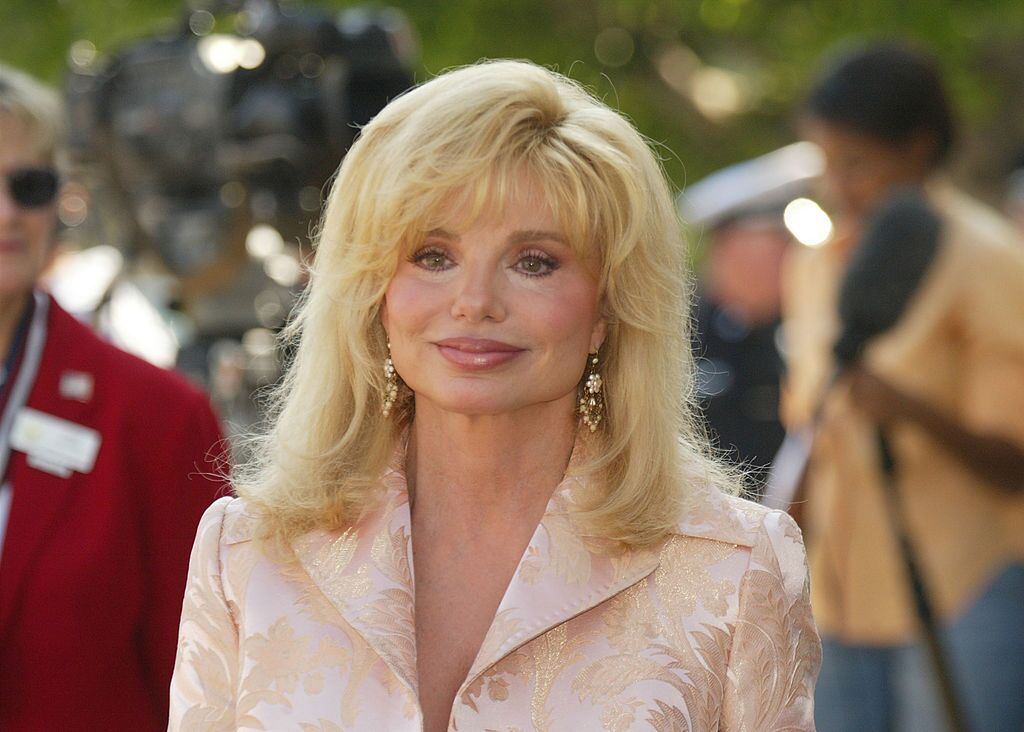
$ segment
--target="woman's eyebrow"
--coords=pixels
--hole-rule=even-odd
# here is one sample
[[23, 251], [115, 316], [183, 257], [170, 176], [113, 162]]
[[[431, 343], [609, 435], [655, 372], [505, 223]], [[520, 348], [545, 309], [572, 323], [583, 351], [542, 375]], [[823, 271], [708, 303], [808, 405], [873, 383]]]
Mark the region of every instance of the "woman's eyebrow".
[[[568, 245], [568, 241], [566, 237], [560, 233], [555, 231], [539, 230], [534, 230], [516, 230], [509, 235], [507, 241], [512, 244], [516, 244], [546, 240], [553, 241]], [[443, 228], [436, 228], [427, 232], [427, 237], [434, 237], [444, 239], [458, 243], [461, 239], [460, 235], [449, 231]]]
[[460, 241], [460, 236], [445, 229], [441, 228], [435, 228], [426, 233], [427, 237], [436, 237], [456, 242]]
[[517, 244], [534, 241], [546, 240], [553, 241], [568, 245], [568, 240], [561, 233], [553, 231], [535, 230], [520, 230], [512, 233], [508, 239], [510, 243]]

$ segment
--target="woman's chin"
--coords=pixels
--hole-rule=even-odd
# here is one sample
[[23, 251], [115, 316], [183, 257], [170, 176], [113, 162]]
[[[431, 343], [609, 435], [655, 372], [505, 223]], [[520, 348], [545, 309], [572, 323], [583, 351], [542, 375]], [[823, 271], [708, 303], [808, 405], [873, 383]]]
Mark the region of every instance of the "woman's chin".
[[416, 402], [416, 414], [449, 414], [477, 418], [507, 416], [521, 418], [526, 414], [535, 410], [555, 412], [562, 411], [571, 412], [571, 404], [564, 409], [555, 406], [555, 402], [540, 398], [523, 398], [523, 395], [506, 392], [482, 391], [468, 390], [464, 392], [450, 391], [434, 397], [417, 393]]
[[422, 399], [417, 399], [417, 413], [422, 413], [426, 408], [439, 413], [463, 415], [469, 417], [493, 417], [517, 412], [520, 406], [513, 401], [486, 397], [471, 397], [459, 398], [449, 395], [440, 400], [429, 400], [429, 404], [424, 404]]

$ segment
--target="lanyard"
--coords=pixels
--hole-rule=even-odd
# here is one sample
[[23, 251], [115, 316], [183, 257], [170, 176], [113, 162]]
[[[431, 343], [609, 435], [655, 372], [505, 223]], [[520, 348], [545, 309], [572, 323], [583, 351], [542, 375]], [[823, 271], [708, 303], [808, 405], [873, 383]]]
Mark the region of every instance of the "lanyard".
[[9, 378], [13, 373], [30, 322], [34, 311], [34, 298], [30, 295], [25, 305], [23, 312], [18, 321], [0, 372], [0, 410], [2, 410], [4, 402], [3, 398], [6, 384]]
[[[26, 402], [38, 372], [46, 338], [49, 297], [39, 291], [33, 291], [34, 307], [28, 329], [21, 365], [10, 388], [6, 403], [0, 416], [0, 485], [3, 481], [10, 457], [10, 434], [17, 415]], [[5, 364], [5, 369], [13, 366], [14, 357], [9, 357], [11, 364]], [[8, 372], [5, 378], [11, 378], [12, 374]], [[12, 350], [12, 356], [17, 349]]]

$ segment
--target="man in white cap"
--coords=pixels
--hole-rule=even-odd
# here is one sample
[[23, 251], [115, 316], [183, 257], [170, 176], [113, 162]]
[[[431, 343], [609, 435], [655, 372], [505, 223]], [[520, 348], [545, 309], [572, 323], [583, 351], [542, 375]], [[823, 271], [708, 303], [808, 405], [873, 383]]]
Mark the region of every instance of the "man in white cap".
[[783, 365], [780, 349], [781, 263], [794, 237], [784, 223], [783, 213], [790, 202], [806, 194], [821, 169], [821, 155], [812, 145], [797, 143], [717, 172], [687, 188], [679, 198], [680, 211], [698, 243], [704, 246], [695, 329], [700, 391], [708, 423], [726, 457], [748, 469], [754, 492], [759, 491], [767, 470], [785, 435], [778, 416], [779, 388]]

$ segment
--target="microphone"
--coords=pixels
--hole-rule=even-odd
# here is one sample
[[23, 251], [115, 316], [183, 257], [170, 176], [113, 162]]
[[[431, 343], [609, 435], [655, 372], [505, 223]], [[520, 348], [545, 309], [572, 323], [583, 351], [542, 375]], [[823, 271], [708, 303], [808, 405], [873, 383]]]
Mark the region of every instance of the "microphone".
[[[833, 345], [836, 367], [821, 396], [810, 425], [801, 430], [789, 430], [773, 461], [762, 502], [769, 506], [785, 510], [800, 500], [803, 477], [808, 467], [815, 429], [821, 418], [826, 395], [846, 370], [857, 363], [871, 340], [892, 328], [902, 316], [938, 251], [942, 228], [941, 219], [919, 190], [911, 187], [901, 187], [888, 195], [868, 218], [859, 242], [851, 255], [840, 285], [838, 304], [840, 332]], [[894, 468], [886, 445], [882, 457], [884, 469], [888, 472]]]
[[871, 339], [887, 331], [897, 323], [922, 281], [939, 248], [942, 226], [941, 219], [919, 190], [907, 187], [899, 189], [888, 196], [868, 219], [861, 240], [851, 256], [840, 289], [838, 305], [841, 330], [833, 348], [840, 370], [855, 363]]

